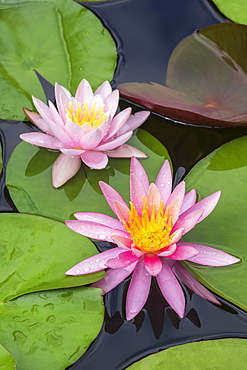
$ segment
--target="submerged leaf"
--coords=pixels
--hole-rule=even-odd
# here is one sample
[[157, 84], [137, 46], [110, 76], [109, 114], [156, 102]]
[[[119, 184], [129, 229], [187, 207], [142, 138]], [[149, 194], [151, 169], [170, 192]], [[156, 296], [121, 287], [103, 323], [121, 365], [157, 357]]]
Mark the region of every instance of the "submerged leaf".
[[247, 343], [246, 339], [223, 339], [219, 340], [210, 340], [185, 344], [173, 347], [147, 357], [127, 368], [129, 369], [136, 370], [162, 369], [166, 368], [170, 370], [185, 369], [197, 370], [200, 369], [231, 369], [235, 368], [237, 359], [239, 368], [244, 368], [247, 360], [247, 353], [246, 349]]
[[[55, 160], [59, 153], [48, 151], [47, 149], [35, 147], [23, 142], [17, 146], [13, 154], [8, 163], [7, 178], [6, 182], [12, 198], [16, 206], [20, 212], [36, 214], [63, 221], [67, 219], [73, 218], [73, 213], [82, 211], [97, 212], [113, 215], [103, 195], [98, 183], [100, 180], [108, 183], [117, 189], [128, 202], [129, 198], [129, 171], [130, 159], [110, 158], [108, 167], [102, 170], [92, 170], [84, 165], [75, 176], [59, 189], [54, 189], [51, 184], [51, 165]], [[136, 134], [127, 143], [146, 153], [148, 158], [140, 161], [148, 172], [151, 181], [153, 181], [165, 159], [169, 158], [167, 151], [163, 145], [156, 139], [148, 133], [142, 130], [138, 130]]]
[[247, 200], [247, 135], [228, 143], [219, 148], [198, 163], [190, 172], [186, 177], [187, 191], [194, 187], [199, 195], [200, 199], [221, 188], [222, 193], [221, 198], [216, 208], [212, 214], [195, 228], [182, 238], [184, 241], [207, 245], [222, 250], [235, 256], [241, 259], [241, 262], [231, 266], [219, 267], [207, 267], [191, 263], [186, 263], [186, 267], [191, 271], [196, 278], [211, 290], [240, 307], [246, 310], [247, 306], [246, 284], [247, 278], [247, 270], [246, 266], [247, 256], [246, 240], [247, 238], [247, 216], [246, 212]]
[[247, 48], [246, 40], [247, 26], [228, 23], [222, 23], [205, 28], [183, 39], [175, 49], [170, 58], [167, 71], [166, 86], [155, 83], [148, 84], [144, 83], [123, 83], [118, 86], [122, 96], [140, 104], [159, 113], [180, 121], [205, 126], [247, 126], [247, 110], [246, 106], [247, 86], [247, 62], [246, 58]]
[[72, 1], [62, 0], [9, 0], [0, 3], [0, 45], [2, 52], [0, 56], [0, 89], [1, 93], [0, 112], [0, 118], [20, 120], [25, 118], [22, 107], [33, 109], [31, 94], [44, 100], [44, 93], [36, 75], [35, 70], [51, 83], [57, 82], [74, 92], [82, 78], [87, 78], [95, 89], [105, 80], [111, 80], [114, 72], [117, 57], [115, 44], [109, 33], [103, 26], [99, 19], [89, 10]]

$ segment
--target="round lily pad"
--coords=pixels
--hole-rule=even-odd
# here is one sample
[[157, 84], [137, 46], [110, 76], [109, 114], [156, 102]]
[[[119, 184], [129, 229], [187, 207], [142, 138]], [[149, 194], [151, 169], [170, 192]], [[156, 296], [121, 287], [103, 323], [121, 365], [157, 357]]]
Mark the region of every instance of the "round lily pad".
[[247, 26], [247, 4], [246, 0], [233, 0], [235, 1], [229, 0], [212, 0], [222, 13], [230, 19], [238, 23], [246, 24]]
[[247, 278], [247, 250], [246, 246], [247, 234], [247, 215], [246, 211], [247, 203], [247, 136], [228, 142], [219, 148], [198, 163], [190, 172], [186, 178], [187, 190], [194, 188], [196, 189], [200, 199], [205, 197], [218, 190], [222, 190], [222, 195], [215, 209], [209, 216], [183, 237], [184, 241], [207, 245], [220, 249], [233, 255], [241, 259], [241, 261], [233, 265], [220, 267], [208, 267], [191, 263], [186, 263], [187, 268], [191, 270], [195, 277], [210, 289], [242, 308], [246, 310], [247, 306], [246, 284]]
[[219, 340], [211, 340], [185, 344], [185, 345], [176, 346], [147, 357], [127, 368], [133, 370], [148, 370], [152, 369], [159, 370], [167, 369], [172, 370], [184, 370], [188, 369], [195, 370], [207, 370], [212, 369], [223, 370], [236, 368], [236, 363], [238, 368], [243, 369], [245, 368], [247, 359], [247, 340], [243, 339], [223, 339]]
[[[29, 213], [36, 214], [62, 221], [73, 218], [73, 213], [86, 211], [89, 212], [97, 212], [114, 215], [107, 203], [98, 184], [100, 180], [108, 183], [118, 191], [128, 203], [129, 199], [129, 173], [130, 159], [111, 158], [106, 169], [100, 170], [92, 170], [85, 166], [81, 166], [80, 172], [59, 189], [53, 188], [51, 182], [51, 171], [52, 165], [59, 153], [36, 147], [22, 141], [15, 149], [8, 163], [7, 170], [7, 178], [6, 183], [11, 196], [18, 210], [23, 213]], [[154, 181], [159, 170], [165, 159], [169, 158], [167, 151], [163, 145], [150, 134], [142, 130], [138, 130], [136, 134], [127, 143], [138, 148], [148, 155], [148, 159], [140, 160], [150, 177], [150, 181]]]
[[0, 370], [15, 370], [16, 368], [16, 362], [15, 360], [10, 354], [4, 347], [0, 345]]
[[22, 108], [34, 109], [31, 99], [31, 95], [44, 100], [45, 98], [41, 85], [34, 71], [36, 71], [52, 84], [57, 82], [70, 90], [74, 93], [80, 81], [85, 77], [95, 90], [104, 80], [111, 80], [115, 69], [117, 56], [115, 42], [99, 20], [91, 11], [72, 1], [62, 0], [8, 0], [0, 3], [0, 47], [2, 51], [0, 57], [0, 89], [1, 93], [0, 112], [0, 118], [19, 120], [25, 119]]

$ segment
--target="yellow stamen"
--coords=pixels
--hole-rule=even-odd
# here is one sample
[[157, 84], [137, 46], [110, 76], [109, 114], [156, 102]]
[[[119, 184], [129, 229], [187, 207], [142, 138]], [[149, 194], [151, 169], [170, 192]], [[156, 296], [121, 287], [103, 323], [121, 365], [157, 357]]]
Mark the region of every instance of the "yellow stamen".
[[172, 235], [170, 235], [173, 226], [171, 217], [168, 216], [169, 206], [164, 211], [163, 202], [162, 200], [158, 210], [154, 203], [150, 213], [150, 206], [148, 209], [146, 198], [143, 198], [143, 204], [141, 216], [139, 216], [137, 211], [135, 207], [131, 201], [130, 203], [131, 205], [129, 221], [128, 222], [122, 221], [124, 225], [125, 229], [129, 234], [135, 245], [138, 249], [145, 253], [158, 253], [162, 249], [169, 245], [172, 239]]
[[88, 101], [85, 101], [85, 102], [82, 108], [81, 102], [77, 102], [77, 104], [76, 108], [73, 107], [73, 103], [69, 101], [69, 109], [66, 109], [66, 112], [70, 120], [80, 126], [82, 126], [85, 124], [89, 124], [93, 129], [99, 127], [103, 121], [107, 118], [107, 114], [104, 111], [104, 105], [102, 105], [98, 110], [96, 107], [97, 103], [94, 103], [90, 111], [88, 108], [89, 106]]

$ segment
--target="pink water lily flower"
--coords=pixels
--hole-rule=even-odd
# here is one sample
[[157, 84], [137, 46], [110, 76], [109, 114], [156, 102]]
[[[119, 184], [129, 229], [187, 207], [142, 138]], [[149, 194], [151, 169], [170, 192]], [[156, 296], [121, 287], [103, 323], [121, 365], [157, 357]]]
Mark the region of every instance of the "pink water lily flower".
[[65, 221], [67, 226], [78, 233], [92, 238], [116, 243], [118, 246], [84, 260], [66, 272], [67, 275], [78, 275], [90, 273], [108, 268], [105, 277], [92, 285], [102, 289], [106, 294], [133, 272], [127, 294], [126, 303], [126, 316], [128, 320], [137, 315], [143, 307], [148, 297], [152, 276], [155, 276], [164, 298], [180, 317], [184, 317], [185, 299], [179, 280], [193, 291], [209, 301], [220, 304], [218, 300], [201, 284], [193, 277], [180, 261], [186, 260], [199, 264], [211, 266], [222, 266], [237, 263], [239, 259], [217, 249], [203, 245], [179, 241], [181, 237], [193, 228], [213, 211], [220, 197], [220, 190], [196, 203], [196, 191], [193, 189], [185, 194], [185, 181], [180, 182], [172, 192], [172, 177], [169, 162], [165, 161], [154, 183], [150, 184], [146, 172], [137, 159], [132, 157], [130, 175], [130, 209], [119, 194], [114, 189], [104, 182], [100, 182], [100, 186], [109, 205], [119, 219], [97, 213], [75, 213], [76, 220]]
[[52, 182], [54, 187], [57, 188], [61, 186], [78, 172], [82, 161], [88, 166], [94, 169], [101, 169], [105, 168], [108, 162], [108, 157], [137, 157], [142, 158], [146, 156], [143, 152], [129, 145], [125, 144], [131, 137], [134, 129], [138, 127], [146, 120], [150, 113], [146, 111], [137, 112], [135, 115], [131, 115], [131, 108], [127, 108], [116, 115], [119, 99], [119, 94], [118, 90], [113, 91], [108, 81], [106, 81], [93, 93], [92, 89], [87, 80], [83, 79], [79, 85], [74, 98], [66, 88], [65, 88], [56, 83], [55, 88], [57, 110], [50, 100], [48, 106], [38, 99], [33, 96], [33, 101], [38, 113], [23, 109], [29, 118], [42, 132], [37, 132], [27, 133], [20, 135], [21, 139], [31, 144], [47, 148], [60, 150], [61, 153], [55, 162], [52, 169]]

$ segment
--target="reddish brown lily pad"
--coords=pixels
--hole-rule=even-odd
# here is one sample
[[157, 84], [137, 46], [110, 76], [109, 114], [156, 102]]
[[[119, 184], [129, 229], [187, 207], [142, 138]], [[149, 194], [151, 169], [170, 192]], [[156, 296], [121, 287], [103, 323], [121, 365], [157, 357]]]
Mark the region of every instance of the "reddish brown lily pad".
[[208, 27], [189, 36], [182, 40], [174, 50], [169, 61], [167, 71], [166, 86], [155, 83], [124, 83], [118, 86], [122, 96], [161, 114], [176, 120], [198, 125], [225, 127], [233, 126], [238, 127], [247, 126], [247, 42], [247, 26], [230, 23], [223, 23]]

